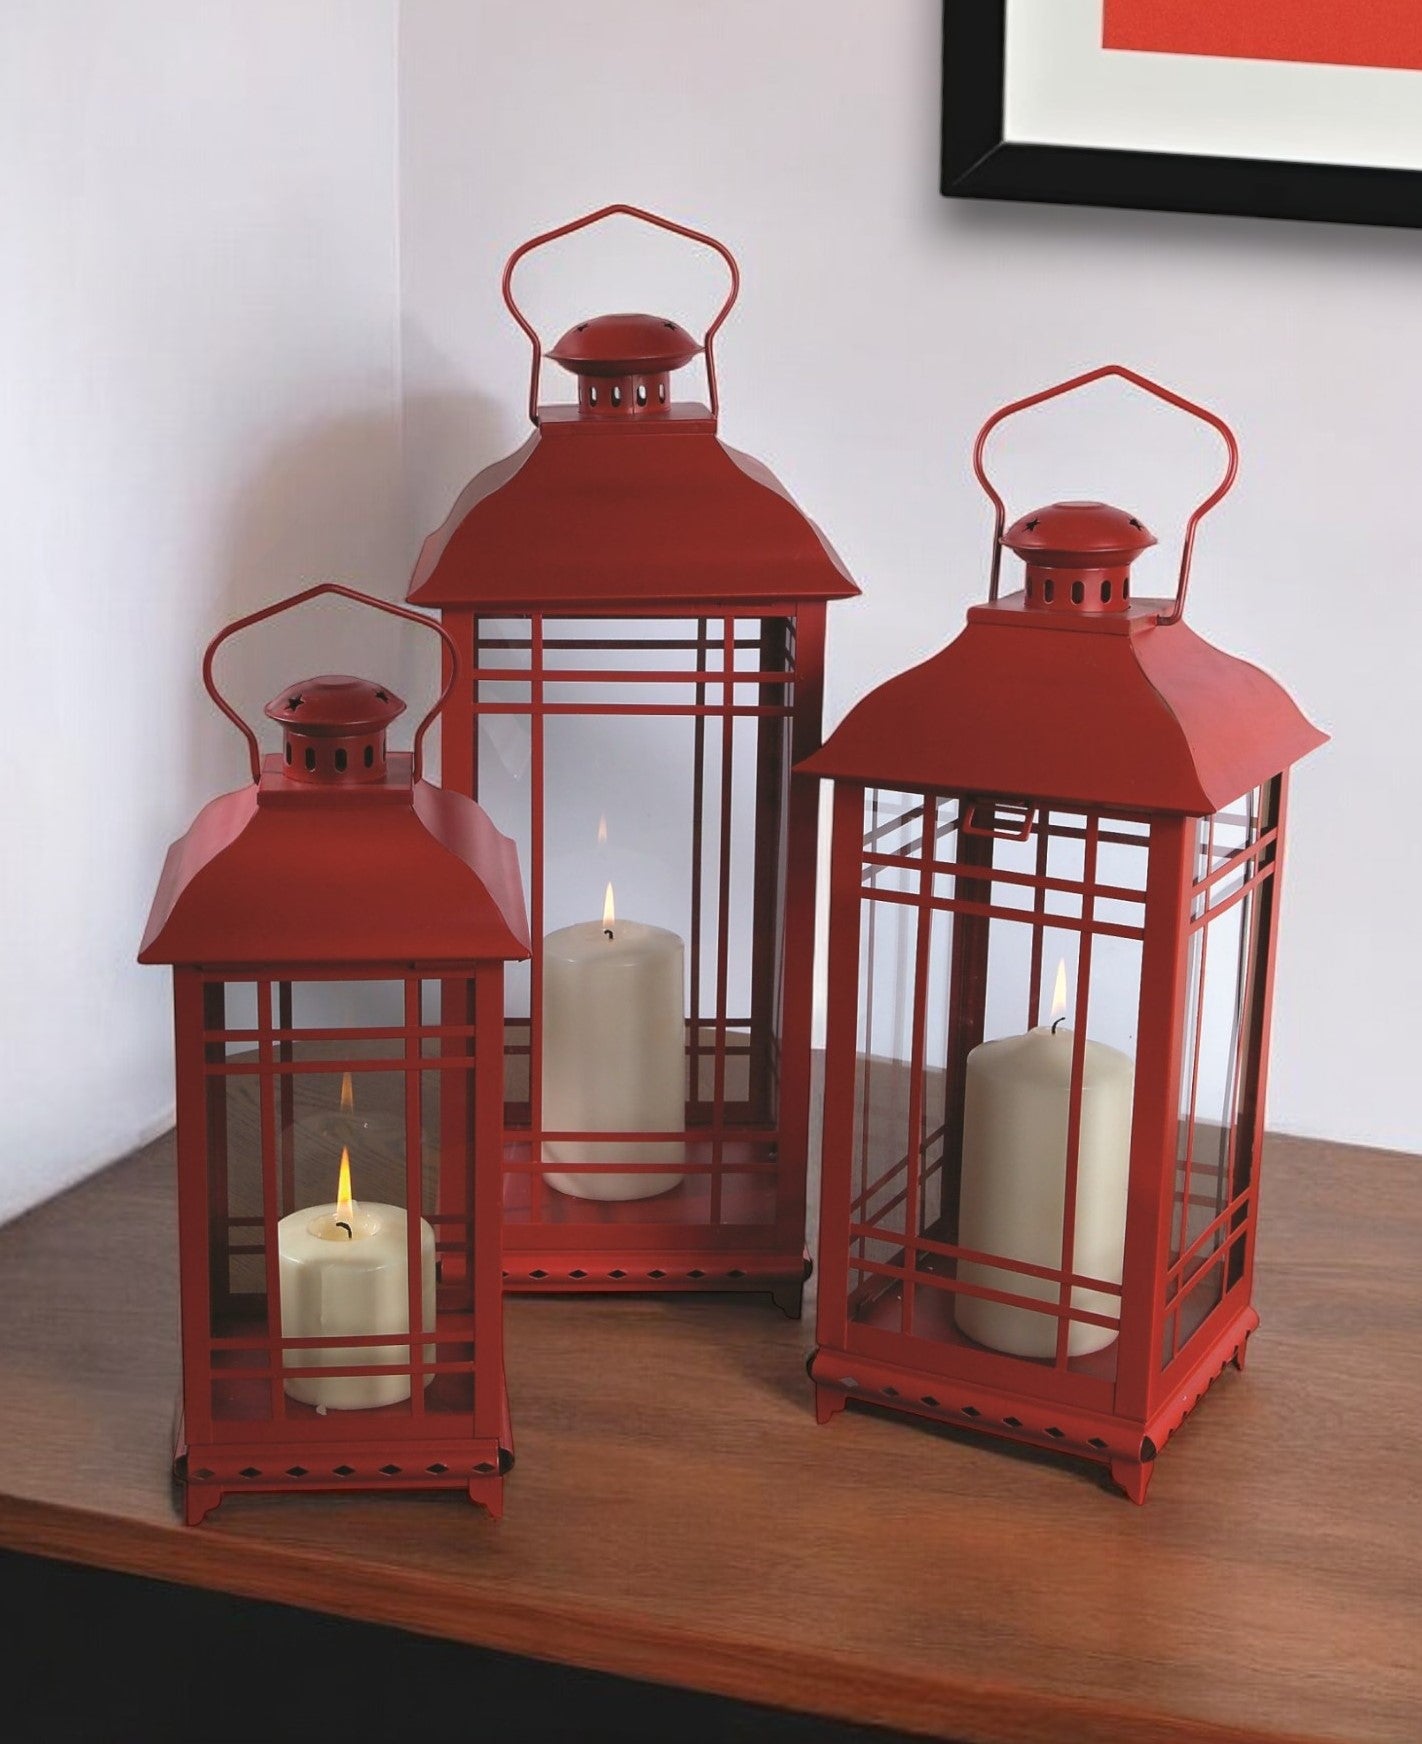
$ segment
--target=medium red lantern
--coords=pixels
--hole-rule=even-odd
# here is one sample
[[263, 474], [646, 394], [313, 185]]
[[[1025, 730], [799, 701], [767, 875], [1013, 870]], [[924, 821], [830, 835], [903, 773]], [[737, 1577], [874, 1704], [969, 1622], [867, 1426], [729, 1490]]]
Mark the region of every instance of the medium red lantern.
[[[167, 857], [138, 960], [173, 964], [183, 1382], [176, 1465], [194, 1525], [230, 1492], [461, 1488], [497, 1516], [511, 1447], [503, 1372], [499, 1253], [503, 964], [529, 954], [515, 848], [471, 801], [421, 780], [422, 743], [443, 696], [417, 728], [412, 754], [386, 753], [386, 730], [405, 705], [383, 685], [328, 675], [289, 685], [265, 710], [283, 726], [283, 752], [261, 759], [255, 734], [217, 691], [212, 660], [234, 633], [320, 595], [337, 594], [441, 631], [417, 614], [327, 583], [230, 624], [207, 649], [203, 677], [211, 697], [248, 740], [253, 784], [209, 802]], [[443, 1175], [456, 1176], [461, 1197], [437, 1191]], [[446, 694], [459, 675], [451, 647]]]
[[[1143, 1502], [1156, 1454], [1258, 1323], [1251, 1292], [1288, 767], [1323, 740], [1272, 678], [1202, 641], [1182, 621], [1196, 526], [1234, 482], [1237, 446], [1220, 419], [1126, 369], [1110, 365], [1003, 408], [979, 434], [974, 468], [997, 513], [990, 589], [952, 645], [861, 701], [806, 768], [834, 781], [827, 1064], [817, 1349], [810, 1363], [821, 1422], [854, 1399], [1098, 1460], [1133, 1500]], [[981, 462], [987, 436], [1006, 416], [1112, 375], [1212, 424], [1229, 450], [1223, 482], [1189, 519], [1174, 600], [1133, 598], [1131, 564], [1155, 540], [1136, 518], [1097, 502], [1056, 503], [1011, 525]], [[1026, 559], [1025, 590], [998, 597], [1002, 546]]]
[[[533, 345], [529, 441], [473, 479], [421, 552], [408, 599], [439, 609], [470, 673], [444, 716], [443, 780], [482, 802], [518, 840], [528, 874], [534, 960], [508, 1024], [504, 1267], [512, 1290], [768, 1290], [795, 1315], [808, 1269], [804, 1239], [818, 790], [792, 768], [820, 743], [825, 603], [858, 593], [830, 546], [764, 466], [720, 441], [713, 341], [738, 292], [737, 264], [721, 242], [635, 208], [613, 205], [526, 242], [507, 261], [505, 302]], [[620, 213], [715, 250], [731, 274], [731, 291], [700, 343], [669, 318], [623, 313], [579, 322], [548, 353], [578, 379], [576, 405], [539, 405], [541, 342], [512, 297], [513, 271], [530, 251]], [[711, 405], [675, 401], [672, 376], [703, 353]]]

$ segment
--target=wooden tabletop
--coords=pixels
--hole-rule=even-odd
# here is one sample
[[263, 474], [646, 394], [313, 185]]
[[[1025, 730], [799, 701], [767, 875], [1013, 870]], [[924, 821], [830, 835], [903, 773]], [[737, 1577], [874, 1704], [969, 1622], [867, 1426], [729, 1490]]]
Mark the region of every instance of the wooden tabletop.
[[1260, 1328], [1244, 1376], [1228, 1371], [1166, 1451], [1144, 1509], [1105, 1489], [1095, 1469], [855, 1408], [817, 1429], [803, 1364], [813, 1323], [789, 1324], [763, 1299], [517, 1299], [509, 1305], [507, 1354], [518, 1455], [498, 1525], [458, 1496], [231, 1498], [199, 1529], [182, 1526], [167, 1473], [177, 1368], [172, 1141], [164, 1140], [0, 1232], [0, 1544], [639, 1677], [962, 1740], [1204, 1744], [1224, 1740], [1416, 1741], [1422, 1737], [1422, 1560], [1419, 1527], [1422, 1170], [1416, 1158], [1279, 1138], [1268, 1146], [1259, 1263]]

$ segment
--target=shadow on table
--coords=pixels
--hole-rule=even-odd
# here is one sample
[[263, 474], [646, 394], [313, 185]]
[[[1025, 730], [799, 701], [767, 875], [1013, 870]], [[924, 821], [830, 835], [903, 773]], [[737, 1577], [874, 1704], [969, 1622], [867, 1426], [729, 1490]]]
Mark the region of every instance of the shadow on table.
[[6, 1735], [19, 1743], [216, 1744], [331, 1739], [347, 1744], [445, 1735], [454, 1723], [464, 1735], [496, 1738], [503, 1744], [565, 1739], [644, 1744], [891, 1744], [899, 1735], [486, 1651], [383, 1627], [0, 1551], [0, 1613], [7, 1617]]

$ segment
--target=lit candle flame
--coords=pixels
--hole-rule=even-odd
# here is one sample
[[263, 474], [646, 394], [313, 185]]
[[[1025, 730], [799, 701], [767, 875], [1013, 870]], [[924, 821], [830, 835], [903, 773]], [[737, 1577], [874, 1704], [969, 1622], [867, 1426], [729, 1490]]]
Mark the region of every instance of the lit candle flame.
[[349, 1113], [353, 1111], [354, 1101], [352, 1079], [351, 1073], [347, 1071], [343, 1074], [340, 1092], [340, 1109], [342, 1113]]
[[348, 1149], [343, 1147], [341, 1155], [335, 1217], [338, 1225], [343, 1222], [347, 1225], [349, 1229], [353, 1229], [356, 1209], [352, 1194], [351, 1176]]
[[1054, 1024], [1067, 1016], [1068, 1007], [1066, 962], [1064, 956], [1059, 962], [1055, 980], [1051, 1010], [1051, 1019]]
[[597, 842], [600, 847], [606, 846], [608, 838], [607, 822], [605, 814], [600, 817], [597, 834]]
[[615, 919], [615, 911], [613, 886], [610, 881], [606, 887], [603, 911], [602, 923], [604, 930], [609, 929], [613, 926]]

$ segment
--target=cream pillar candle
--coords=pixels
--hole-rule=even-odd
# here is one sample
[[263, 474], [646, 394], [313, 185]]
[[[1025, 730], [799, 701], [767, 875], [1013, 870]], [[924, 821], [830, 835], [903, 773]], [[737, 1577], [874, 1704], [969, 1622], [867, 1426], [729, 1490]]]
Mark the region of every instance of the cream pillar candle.
[[[972, 1050], [967, 1063], [959, 1232], [961, 1247], [1057, 1269], [1061, 1262], [1073, 1031], [1039, 1026], [1026, 1034], [989, 1041]], [[1088, 1040], [1084, 1047], [1073, 1260], [1073, 1272], [1119, 1283], [1122, 1277], [1134, 1075], [1134, 1061], [1114, 1048]], [[1049, 1359], [1055, 1355], [1058, 1320], [1050, 1316], [974, 1297], [955, 1295], [955, 1318], [960, 1329], [982, 1345], [1014, 1355]], [[960, 1262], [957, 1275], [965, 1282], [1055, 1303], [1059, 1287], [1047, 1280], [976, 1263]], [[1107, 1347], [1117, 1335], [1111, 1328], [1073, 1321], [1068, 1333], [1068, 1355], [1081, 1356]], [[1120, 1297], [1078, 1287], [1072, 1293], [1073, 1308], [1119, 1316]]]
[[[545, 1131], [675, 1131], [684, 1128], [686, 1085], [683, 940], [668, 930], [614, 917], [610, 884], [602, 922], [579, 923], [548, 934], [543, 943], [542, 1125]], [[635, 1200], [664, 1193], [682, 1182], [681, 1172], [587, 1174], [548, 1173], [548, 1183], [562, 1193], [589, 1200]], [[614, 1161], [683, 1162], [684, 1145], [666, 1141], [633, 1145], [545, 1139], [542, 1160], [569, 1164]]]
[[[329, 1337], [333, 1335], [405, 1334], [409, 1330], [407, 1219], [404, 1208], [379, 1203], [360, 1205], [349, 1198], [349, 1161], [343, 1151], [337, 1203], [300, 1209], [278, 1223], [281, 1327], [283, 1337]], [[287, 1395], [318, 1408], [352, 1410], [397, 1403], [410, 1395], [409, 1375], [360, 1375], [354, 1376], [290, 1378], [284, 1384]], [[315, 1348], [285, 1352], [286, 1368], [327, 1367], [404, 1363], [410, 1358], [408, 1345]], [[423, 1331], [435, 1329], [435, 1241], [431, 1224], [422, 1219], [420, 1234]], [[435, 1345], [424, 1346], [426, 1360], [434, 1359]]]

